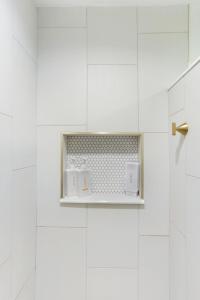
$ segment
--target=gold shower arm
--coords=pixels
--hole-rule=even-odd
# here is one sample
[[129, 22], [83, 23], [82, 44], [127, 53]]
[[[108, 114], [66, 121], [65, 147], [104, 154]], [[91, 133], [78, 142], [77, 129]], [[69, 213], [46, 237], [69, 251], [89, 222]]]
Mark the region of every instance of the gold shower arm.
[[175, 137], [176, 133], [177, 132], [178, 132], [182, 134], [182, 135], [186, 135], [188, 132], [189, 127], [187, 123], [186, 122], [178, 126], [175, 125], [177, 124], [173, 122], [172, 125], [172, 135], [174, 135]]

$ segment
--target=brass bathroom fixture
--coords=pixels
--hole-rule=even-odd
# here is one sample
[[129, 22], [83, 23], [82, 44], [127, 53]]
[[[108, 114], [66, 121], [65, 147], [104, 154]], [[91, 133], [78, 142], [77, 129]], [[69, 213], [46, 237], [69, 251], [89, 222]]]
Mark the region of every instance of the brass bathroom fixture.
[[177, 127], [175, 122], [173, 122], [172, 125], [172, 135], [174, 135], [175, 137], [176, 133], [177, 132], [178, 132], [183, 135], [185, 135], [183, 136], [187, 135], [189, 128], [188, 124], [186, 122], [178, 126]]

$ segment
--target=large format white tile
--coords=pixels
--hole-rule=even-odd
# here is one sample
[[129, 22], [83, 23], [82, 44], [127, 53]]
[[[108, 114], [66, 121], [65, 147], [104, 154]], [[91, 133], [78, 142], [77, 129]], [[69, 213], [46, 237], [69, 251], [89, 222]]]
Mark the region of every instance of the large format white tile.
[[14, 38], [18, 40], [18, 41], [34, 59], [36, 59], [37, 53], [37, 11], [33, 1], [31, 0], [15, 0], [13, 1], [12, 2], [12, 20], [13, 26], [12, 30], [13, 32]]
[[200, 191], [200, 179], [188, 176], [187, 179], [187, 209], [186, 207], [187, 213], [187, 264], [188, 274], [187, 278], [188, 282], [187, 281], [188, 287], [188, 299], [196, 300], [200, 299], [200, 287], [199, 283], [200, 271], [200, 255], [199, 257], [200, 249], [200, 238], [199, 234], [200, 222], [199, 214], [200, 208], [200, 203], [199, 199]]
[[17, 300], [35, 300], [35, 269], [34, 271], [30, 278], [29, 277], [27, 282], [16, 299]]
[[189, 9], [189, 52], [190, 58], [189, 56], [190, 63], [192, 63], [199, 57], [200, 53], [200, 36], [199, 32], [200, 24], [200, 20], [199, 16], [200, 12], [200, 5], [197, 0], [196, 3], [190, 4]]
[[146, 236], [140, 238], [140, 246], [139, 275], [139, 300], [169, 300], [169, 244], [168, 237], [158, 237]]
[[148, 133], [144, 135], [144, 195], [145, 203], [144, 207], [139, 209], [140, 229], [140, 234], [149, 235], [167, 235], [169, 232], [169, 158], [168, 133], [156, 133], [152, 134]]
[[86, 207], [83, 205], [63, 205], [61, 206], [59, 202], [60, 196], [60, 170], [61, 148], [61, 133], [75, 131], [79, 132], [84, 130], [84, 127], [67, 127], [62, 126], [58, 127], [52, 126], [39, 126], [38, 129], [37, 152], [37, 181], [38, 211], [37, 222], [39, 226], [61, 226], [82, 227], [86, 227]]
[[88, 58], [89, 64], [137, 64], [137, 33], [136, 12], [136, 8], [110, 8], [88, 8]]
[[87, 85], [86, 80], [87, 75], [86, 60], [86, 29], [74, 29], [59, 28], [55, 29], [39, 29], [39, 59], [38, 82], [38, 124], [70, 125], [85, 124], [86, 120], [86, 89]]
[[16, 297], [26, 282], [28, 277], [31, 275], [35, 267], [35, 246], [36, 224], [36, 171], [34, 167], [32, 167], [13, 172], [13, 190], [12, 197], [13, 201], [12, 206], [12, 227], [13, 232], [12, 253], [12, 296]]
[[108, 131], [138, 131], [138, 110], [137, 87], [137, 70], [136, 66], [89, 66], [88, 77], [88, 122], [89, 130]]
[[37, 283], [36, 294], [36, 300], [56, 300], [54, 299], [64, 300], [68, 299], [75, 300], [85, 300], [85, 289], [86, 285], [85, 278], [85, 241], [86, 237], [85, 233], [85, 229], [50, 228], [39, 228], [38, 232], [37, 251], [37, 274], [36, 279]]
[[167, 90], [162, 90], [164, 91], [160, 92], [153, 96], [145, 99], [146, 100], [140, 100], [139, 119], [139, 127], [140, 131], [145, 132], [167, 132], [168, 130], [168, 105]]
[[14, 81], [12, 101], [12, 106], [14, 121], [13, 131], [14, 147], [14, 157], [13, 168], [17, 169], [33, 165], [36, 163], [36, 151], [35, 147], [36, 141], [36, 77], [36, 66], [23, 49], [18, 43], [17, 41], [13, 40], [13, 79]]
[[11, 149], [12, 151], [12, 141], [11, 137], [12, 127], [12, 119], [4, 116], [0, 114], [0, 139], [1, 143], [0, 150], [0, 264], [6, 260], [9, 257], [10, 253], [11, 229], [10, 223], [11, 221], [11, 212], [10, 214], [11, 206], [11, 176], [12, 166], [11, 162], [12, 156]]
[[6, 114], [11, 114], [11, 94], [10, 92], [12, 84], [11, 75], [12, 75], [11, 70], [11, 62], [12, 54], [11, 50], [12, 46], [11, 40], [12, 42], [11, 25], [11, 15], [10, 0], [1, 0], [0, 5], [0, 64], [1, 68], [0, 69], [0, 80], [1, 84], [0, 95], [0, 112]]
[[[169, 139], [170, 145], [170, 216], [171, 220], [178, 230], [185, 234], [186, 210], [186, 200], [185, 196], [186, 190], [186, 180], [185, 169], [186, 147], [186, 138], [182, 135], [178, 133], [173, 137], [170, 131]], [[185, 115], [184, 110], [172, 116], [169, 120], [169, 130], [171, 131], [171, 126], [172, 122], [176, 122], [177, 126], [185, 122]]]
[[138, 216], [137, 208], [110, 206], [91, 207], [88, 210], [88, 217], [87, 260], [89, 267], [122, 267], [135, 268], [137, 267], [138, 255]]
[[200, 162], [199, 158], [200, 148], [200, 130], [199, 132], [200, 124], [199, 112], [200, 108], [200, 103], [199, 99], [200, 95], [199, 83], [200, 69], [200, 65], [198, 65], [187, 75], [186, 80], [186, 110], [185, 108], [186, 116], [186, 120], [189, 125], [189, 131], [186, 137], [187, 148], [186, 163], [186, 170], [187, 174], [194, 176], [200, 177]]
[[170, 33], [175, 32], [173, 33], [180, 32], [187, 32], [188, 30], [188, 6], [186, 5], [177, 5], [179, 6], [172, 5], [174, 6], [140, 7], [138, 10], [139, 29], [139, 33], [161, 33], [165, 32]]
[[174, 34], [159, 34], [139, 35], [139, 67], [140, 89], [140, 95], [142, 99], [148, 98], [153, 96], [167, 89], [174, 80], [184, 71], [187, 66], [188, 52], [188, 37], [186, 33], [178, 33]]
[[63, 7], [62, 8], [56, 7], [42, 7], [38, 8], [38, 23], [39, 27], [82, 27], [86, 26], [86, 8], [68, 7], [67, 8]]
[[185, 108], [186, 86], [185, 78], [184, 76], [169, 92], [169, 115], [175, 114], [176, 113]]
[[188, 38], [186, 33], [180, 33], [176, 34], [155, 34], [139, 35], [139, 79], [140, 101], [140, 130], [149, 132], [153, 131], [160, 132], [167, 132], [167, 118], [168, 112], [167, 101], [164, 97], [164, 92], [177, 77], [180, 73], [184, 71], [187, 66], [187, 62], [188, 56], [187, 52], [188, 46]]
[[186, 254], [186, 240], [180, 232], [175, 229], [175, 227], [172, 227], [171, 233], [170, 250], [170, 281], [171, 285], [170, 286], [170, 290], [171, 300], [184, 300], [188, 299], [187, 296], [187, 285]]
[[11, 300], [11, 279], [10, 281], [11, 275], [10, 277], [11, 271], [11, 267], [10, 260], [8, 260], [2, 265], [0, 265], [0, 299], [3, 300]]
[[108, 269], [98, 268], [96, 269], [89, 269], [87, 277], [87, 300], [119, 300], [123, 299], [130, 300], [137, 300], [137, 280], [138, 282], [137, 270], [125, 269]]

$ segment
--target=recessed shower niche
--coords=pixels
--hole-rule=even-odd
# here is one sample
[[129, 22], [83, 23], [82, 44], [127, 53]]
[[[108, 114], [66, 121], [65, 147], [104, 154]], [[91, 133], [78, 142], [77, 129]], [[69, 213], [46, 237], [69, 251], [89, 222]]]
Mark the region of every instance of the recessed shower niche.
[[[85, 203], [121, 204], [144, 204], [143, 195], [143, 134], [139, 133], [107, 133], [101, 132], [97, 133], [83, 132], [81, 133], [63, 133], [61, 137], [61, 203], [74, 203], [81, 204]], [[137, 190], [132, 190], [133, 186], [129, 184], [128, 188], [132, 191], [127, 190], [127, 176], [130, 168], [130, 178], [136, 176], [137, 186]], [[79, 187], [83, 185], [82, 189]]]

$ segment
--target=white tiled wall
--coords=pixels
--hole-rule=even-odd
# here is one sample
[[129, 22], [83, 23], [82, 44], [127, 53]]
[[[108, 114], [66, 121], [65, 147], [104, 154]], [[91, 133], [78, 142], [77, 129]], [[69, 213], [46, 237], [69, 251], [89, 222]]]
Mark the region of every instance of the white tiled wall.
[[138, 106], [137, 83], [137, 67], [130, 65], [123, 66], [115, 65], [90, 65], [88, 68], [88, 129], [92, 131], [138, 131]]
[[88, 224], [87, 247], [87, 261], [88, 267], [98, 267], [121, 268], [130, 268], [137, 269], [138, 253], [138, 242], [137, 238], [138, 234], [138, 213], [137, 208], [115, 206], [117, 207], [110, 206], [106, 207], [102, 206], [93, 207], [89, 207], [88, 212]]
[[2, 264], [1, 263], [0, 272], [0, 299], [7, 300], [11, 300], [11, 291], [10, 282], [11, 266], [9, 258], [7, 261]]
[[[181, 135], [177, 135], [176, 138], [171, 137], [170, 140], [170, 195], [171, 193], [170, 200], [171, 215], [170, 217], [171, 221], [179, 230], [183, 234], [185, 234], [186, 218], [186, 211], [185, 213], [186, 205], [186, 182], [185, 169], [186, 147], [186, 139]], [[176, 122], [176, 124], [181, 124], [185, 122], [185, 113], [183, 110], [169, 117], [169, 126], [171, 127], [171, 122]], [[177, 99], [178, 95], [174, 95], [170, 94], [170, 99]], [[182, 99], [182, 94], [180, 96]]]
[[61, 132], [65, 132], [76, 131], [80, 132], [85, 130], [85, 126], [39, 126], [37, 132], [38, 141], [37, 146], [37, 209], [38, 207], [37, 216], [37, 222], [38, 226], [82, 227], [87, 227], [87, 211], [85, 206], [60, 206], [59, 202], [60, 194], [60, 144]]
[[11, 192], [10, 190], [12, 178], [11, 167], [12, 169], [11, 160], [12, 156], [11, 149], [11, 140], [12, 122], [11, 118], [4, 115], [0, 114], [0, 136], [1, 140], [0, 155], [0, 166], [1, 164], [0, 173], [0, 220], [0, 264], [4, 262], [10, 257], [11, 240]]
[[186, 173], [193, 176], [200, 177], [200, 164], [199, 160], [200, 144], [196, 141], [198, 141], [200, 136], [199, 129], [199, 121], [198, 112], [200, 107], [199, 98], [199, 83], [200, 65], [198, 64], [190, 73], [186, 78], [186, 101], [185, 105], [187, 122], [190, 124], [191, 131], [188, 137], [187, 142], [186, 165]]
[[86, 266], [86, 230], [83, 228], [50, 228], [39, 228], [38, 233], [38, 243], [37, 250], [38, 254], [37, 259], [37, 295], [36, 299], [44, 299], [53, 300], [57, 299], [61, 300], [70, 299], [77, 299], [84, 300], [85, 296], [86, 274], [85, 270]]
[[200, 275], [200, 260], [199, 256], [200, 246], [200, 240], [198, 232], [198, 229], [200, 225], [199, 212], [200, 206], [198, 201], [200, 192], [200, 179], [196, 177], [188, 176], [187, 179], [187, 204], [186, 208], [187, 212], [187, 229], [186, 233], [187, 245], [187, 266], [188, 274], [187, 272], [188, 288], [188, 299], [192, 299], [197, 300], [200, 296], [200, 288], [199, 284], [198, 279]]
[[[85, 299], [90, 300], [110, 299], [169, 300], [169, 284], [168, 279], [169, 255], [169, 166], [168, 143], [168, 107], [166, 90], [171, 81], [186, 68], [188, 56], [188, 31], [187, 6], [166, 8], [149, 8], [138, 9], [134, 8], [71, 8], [62, 10], [58, 8], [39, 9], [39, 46], [38, 87], [38, 169], [37, 173], [38, 183], [38, 232], [37, 255], [37, 300], [64, 299], [69, 298], [73, 300]], [[145, 206], [138, 208], [111, 206], [59, 206], [59, 193], [60, 133], [64, 131], [84, 131], [84, 130], [107, 131], [136, 131], [140, 130], [145, 132]]]
[[188, 34], [186, 33], [159, 33], [147, 34], [139, 34], [139, 71], [140, 93], [140, 130], [147, 132], [167, 132], [168, 128], [167, 121], [167, 99], [164, 91], [168, 88], [172, 81], [176, 79], [177, 75], [181, 73], [187, 66], [188, 52], [187, 54]]
[[35, 152], [36, 138], [35, 122], [36, 108], [35, 102], [36, 96], [36, 65], [32, 59], [28, 56], [26, 52], [21, 49], [19, 42], [14, 39], [12, 47], [13, 49], [13, 87], [12, 114], [14, 115], [13, 124], [14, 151], [13, 164], [13, 169], [19, 169], [22, 167], [28, 167], [34, 165], [36, 160], [36, 150]]
[[169, 7], [163, 6], [164, 7], [159, 6], [161, 7], [145, 7], [139, 8], [139, 33], [176, 33], [187, 32], [188, 30], [188, 7], [186, 6], [167, 6]]
[[11, 0], [12, 2], [12, 9], [13, 35], [16, 40], [21, 44], [26, 52], [35, 60], [36, 60], [37, 52], [37, 45], [36, 41], [37, 37], [36, 16], [37, 12], [35, 8], [34, 1], [30, 0], [17, 0], [13, 1]]
[[194, 62], [196, 59], [200, 57], [200, 17], [199, 19], [200, 11], [200, 4], [197, 2], [192, 3], [194, 4], [190, 4], [189, 9], [189, 57], [190, 63]]
[[29, 277], [24, 287], [19, 294], [17, 298], [17, 300], [35, 300], [35, 270], [32, 275], [31, 273], [30, 279]]
[[87, 10], [88, 22], [88, 64], [94, 64], [137, 64], [137, 31], [136, 8], [119, 8], [90, 8]]
[[199, 86], [200, 66], [199, 64], [188, 72], [185, 77], [176, 84], [169, 92], [169, 102], [170, 106], [169, 115], [169, 122], [171, 127], [171, 122], [175, 122], [179, 125], [184, 122], [188, 122], [189, 126], [188, 134], [184, 137], [179, 134], [175, 136], [170, 136], [170, 172], [171, 176], [170, 193], [171, 203], [170, 208], [171, 214], [170, 218], [171, 222], [170, 257], [170, 263], [171, 269], [170, 273], [171, 281], [171, 300], [193, 299], [196, 300], [200, 298], [199, 276], [200, 264], [199, 254], [200, 250], [200, 240], [198, 230], [200, 225], [199, 212], [200, 207], [199, 203], [200, 187], [200, 181], [199, 177], [200, 173], [199, 154], [199, 131], [200, 123], [198, 115], [199, 107], [199, 97], [200, 93]]
[[36, 172], [35, 167], [25, 168], [18, 171], [14, 172], [13, 181], [13, 196], [12, 211], [13, 233], [13, 240], [12, 244], [13, 250], [13, 282], [12, 280], [13, 294], [18, 295], [22, 287], [34, 269], [35, 267], [35, 239], [36, 217], [36, 205], [35, 201], [36, 197], [36, 185], [35, 174]]
[[86, 26], [86, 8], [80, 8], [78, 9], [73, 7], [69, 8], [59, 7], [61, 8], [53, 7], [48, 7], [44, 8], [40, 8], [38, 11], [38, 24], [40, 28], [44, 27], [45, 28], [54, 28], [59, 27], [57, 28], [64, 27], [73, 27], [77, 28], [78, 27], [82, 27]]
[[36, 77], [36, 35], [37, 31], [36, 22], [36, 10], [31, 0], [2, 0], [0, 3], [0, 62], [1, 66], [0, 75], [0, 138], [1, 142], [0, 153], [0, 253], [0, 299], [5, 300], [34, 300], [34, 283], [30, 289], [28, 283], [30, 276], [35, 277], [35, 246], [36, 224], [36, 180], [35, 171], [36, 159], [35, 155], [36, 137], [35, 131]]
[[186, 261], [186, 241], [184, 235], [180, 232], [173, 226], [171, 227], [170, 238], [171, 238], [170, 245], [170, 278], [171, 289], [170, 297], [171, 295], [171, 300], [184, 300], [188, 299], [187, 296], [187, 286], [188, 282], [187, 281], [188, 279], [186, 273], [187, 268]]
[[119, 300], [123, 299], [130, 300], [138, 300], [138, 289], [137, 284], [138, 280], [137, 275], [137, 271], [133, 269], [125, 269], [93, 268], [88, 270], [88, 278], [87, 283], [88, 281], [87, 298], [89, 300], [94, 300], [92, 299], [101, 300], [103, 299], [106, 300], [114, 299]]
[[139, 299], [142, 300], [150, 299], [148, 300], [158, 299], [169, 300], [169, 275], [168, 277], [169, 269], [169, 241], [168, 237], [154, 236], [155, 237], [149, 236], [144, 236], [140, 238], [140, 245], [139, 249], [140, 253], [139, 257]]
[[145, 207], [139, 210], [140, 234], [145, 235], [168, 235], [169, 231], [169, 179], [168, 142], [168, 133], [145, 133], [144, 138], [144, 170], [145, 178], [144, 182], [145, 202]]
[[39, 31], [39, 46], [40, 44], [38, 61], [39, 65], [38, 78], [38, 110], [37, 112], [38, 124], [63, 125], [67, 124], [72, 125], [81, 125], [86, 123], [86, 98], [87, 94], [86, 83], [87, 74], [86, 61], [86, 30], [83, 28], [41, 28]]

